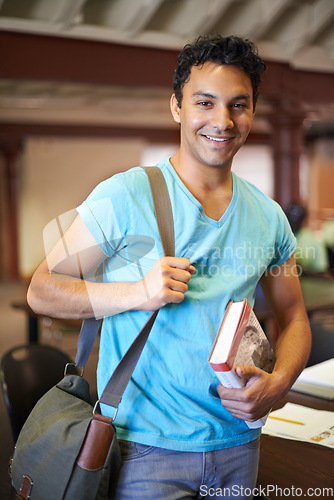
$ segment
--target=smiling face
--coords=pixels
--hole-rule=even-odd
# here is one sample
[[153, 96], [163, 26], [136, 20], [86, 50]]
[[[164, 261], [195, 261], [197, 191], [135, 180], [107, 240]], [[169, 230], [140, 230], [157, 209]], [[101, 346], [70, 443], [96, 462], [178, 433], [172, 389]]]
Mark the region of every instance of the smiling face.
[[245, 141], [249, 133], [253, 117], [253, 91], [250, 79], [242, 70], [235, 66], [221, 65], [211, 62], [207, 62], [200, 66], [193, 66], [188, 81], [184, 84], [181, 108], [180, 109], [174, 94], [171, 99], [171, 109], [174, 120], [181, 125], [181, 143], [180, 150], [182, 161], [193, 162], [198, 165], [213, 167], [231, 167], [233, 157]]

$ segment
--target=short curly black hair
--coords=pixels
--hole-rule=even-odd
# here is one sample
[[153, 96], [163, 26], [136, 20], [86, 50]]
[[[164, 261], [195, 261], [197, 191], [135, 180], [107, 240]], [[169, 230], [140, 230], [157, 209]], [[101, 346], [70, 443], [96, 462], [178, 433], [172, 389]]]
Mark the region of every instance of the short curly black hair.
[[266, 68], [264, 63], [258, 53], [256, 45], [249, 40], [234, 35], [225, 37], [218, 35], [202, 36], [198, 37], [192, 44], [188, 44], [183, 48], [178, 57], [173, 79], [173, 88], [179, 107], [181, 107], [182, 101], [182, 91], [184, 85], [188, 79], [193, 66], [199, 66], [207, 62], [214, 62], [223, 65], [233, 65], [242, 69], [250, 78], [253, 90], [253, 107], [255, 108], [259, 93], [259, 86], [261, 79], [261, 75]]

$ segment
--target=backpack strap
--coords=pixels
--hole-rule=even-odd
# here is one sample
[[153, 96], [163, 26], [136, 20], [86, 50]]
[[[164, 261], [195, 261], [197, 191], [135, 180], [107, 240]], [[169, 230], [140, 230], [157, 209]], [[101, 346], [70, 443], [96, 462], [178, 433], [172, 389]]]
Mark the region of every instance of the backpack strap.
[[[121, 360], [111, 376], [101, 396], [99, 402], [117, 408], [120, 402], [144, 347], [159, 310], [152, 312], [152, 313], [143, 327]], [[145, 167], [144, 169], [149, 179], [152, 194], [155, 213], [160, 237], [165, 255], [174, 256], [175, 252], [174, 226], [173, 219], [172, 208], [165, 180], [160, 168], [156, 167]], [[102, 320], [91, 318], [83, 321], [83, 323], [78, 341], [78, 347], [76, 361], [76, 366], [84, 366], [86, 365]]]

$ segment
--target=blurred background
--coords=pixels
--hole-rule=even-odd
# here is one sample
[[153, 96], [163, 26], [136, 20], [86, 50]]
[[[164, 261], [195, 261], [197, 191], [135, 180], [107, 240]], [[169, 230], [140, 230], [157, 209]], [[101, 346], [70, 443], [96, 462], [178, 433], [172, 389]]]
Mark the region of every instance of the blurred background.
[[[172, 76], [178, 51], [199, 35], [218, 33], [224, 36], [232, 34], [249, 38], [256, 43], [267, 67], [260, 90], [260, 96], [252, 131], [245, 145], [235, 158], [234, 171], [252, 182], [282, 205], [300, 239], [300, 246], [315, 251], [300, 253], [300, 264], [304, 279], [303, 292], [314, 321], [325, 318], [326, 332], [334, 335], [333, 305], [334, 195], [334, 0], [0, 0], [0, 355], [18, 344], [39, 342], [55, 346], [74, 356], [79, 326], [34, 316], [25, 303], [26, 288], [33, 271], [45, 256], [43, 231], [49, 222], [79, 205], [98, 182], [116, 173], [137, 165], [151, 165], [175, 152], [180, 133], [169, 112]], [[0, 400], [0, 425], [4, 454], [1, 464], [0, 498], [8, 498], [6, 462], [13, 443], [5, 407]], [[88, 373], [93, 388], [97, 346], [94, 351]], [[333, 345], [333, 335], [325, 340]]]

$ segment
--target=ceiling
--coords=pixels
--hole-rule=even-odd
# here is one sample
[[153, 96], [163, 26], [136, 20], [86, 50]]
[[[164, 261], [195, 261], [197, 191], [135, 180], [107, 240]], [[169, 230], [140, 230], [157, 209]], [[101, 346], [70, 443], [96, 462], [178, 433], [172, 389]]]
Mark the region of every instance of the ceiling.
[[[249, 38], [257, 44], [261, 56], [266, 60], [286, 62], [296, 69], [334, 73], [334, 0], [0, 0], [0, 29], [8, 31], [119, 43], [129, 45], [169, 49], [179, 49], [200, 34], [217, 33], [224, 35], [234, 34]], [[52, 120], [56, 122], [78, 121], [93, 123], [114, 123], [126, 125], [127, 121], [138, 126], [145, 126], [146, 122], [158, 127], [171, 126], [171, 120], [168, 108], [168, 96], [165, 90], [132, 88], [130, 95], [128, 89], [68, 84], [61, 84], [50, 82], [0, 80], [0, 111], [4, 120], [11, 122]]]
[[153, 47], [178, 49], [199, 34], [218, 33], [225, 35], [233, 34], [247, 37], [256, 42], [264, 58], [288, 62], [297, 68], [334, 71], [334, 0], [328, 0], [0, 0], [0, 29], [61, 36], [108, 41]]

